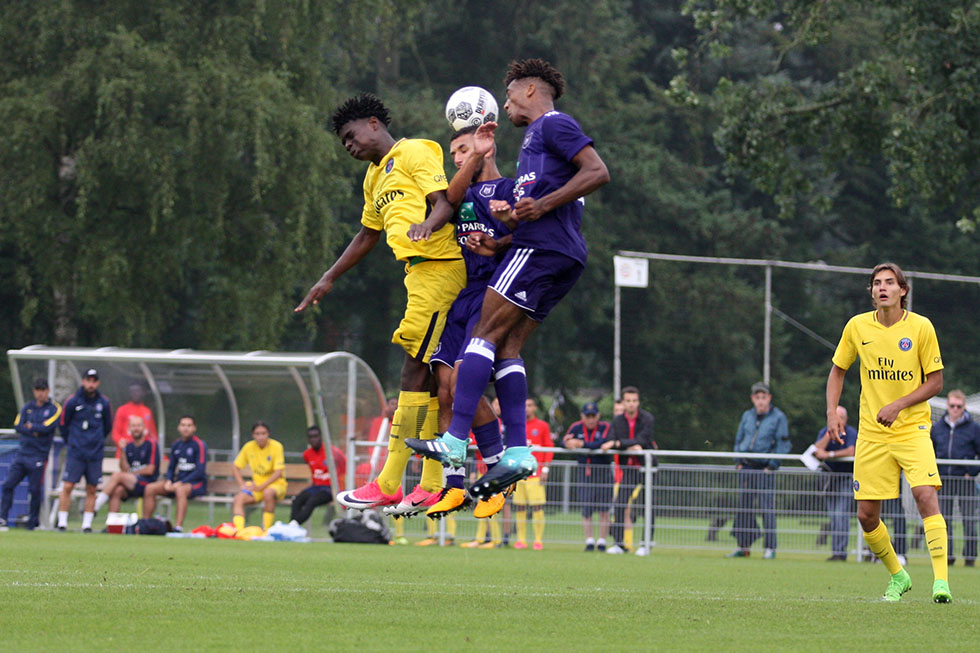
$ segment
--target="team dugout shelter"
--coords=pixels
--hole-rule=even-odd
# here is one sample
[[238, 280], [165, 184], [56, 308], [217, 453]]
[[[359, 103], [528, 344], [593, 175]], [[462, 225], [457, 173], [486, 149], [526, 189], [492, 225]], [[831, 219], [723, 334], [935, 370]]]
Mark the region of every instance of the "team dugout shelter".
[[[178, 436], [176, 425], [180, 416], [189, 414], [195, 417], [198, 436], [206, 442], [211, 452], [227, 451], [232, 457], [249, 438], [251, 425], [260, 419], [270, 424], [272, 437], [282, 442], [287, 452], [302, 452], [306, 447], [306, 428], [311, 425], [319, 425], [327, 451], [334, 444], [345, 450], [349, 461], [355, 461], [354, 442], [367, 439], [384, 410], [385, 394], [376, 374], [361, 358], [346, 352], [317, 353], [200, 351], [189, 349], [172, 350], [62, 347], [35, 345], [7, 351], [14, 394], [19, 407], [32, 398], [32, 385], [36, 378], [48, 379], [52, 399], [61, 404], [79, 389], [84, 371], [95, 367], [100, 377], [100, 392], [109, 398], [113, 411], [130, 400], [129, 388], [136, 383], [143, 386], [146, 405], [153, 411], [163, 453]], [[326, 456], [332, 479], [338, 479], [332, 456]], [[353, 488], [353, 473], [336, 485]]]

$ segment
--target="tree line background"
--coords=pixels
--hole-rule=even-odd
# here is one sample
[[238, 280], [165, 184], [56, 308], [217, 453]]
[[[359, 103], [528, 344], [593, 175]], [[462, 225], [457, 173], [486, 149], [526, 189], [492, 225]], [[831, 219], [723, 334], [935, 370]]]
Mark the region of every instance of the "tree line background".
[[[340, 281], [319, 309], [298, 317], [290, 311], [358, 229], [364, 165], [348, 157], [327, 125], [332, 110], [353, 92], [375, 91], [392, 110], [394, 136], [427, 137], [449, 146], [442, 103], [460, 85], [484, 85], [503, 103], [503, 73], [511, 59], [541, 56], [565, 74], [569, 88], [557, 107], [576, 117], [611, 170], [612, 183], [589, 198], [583, 227], [590, 246], [590, 263], [580, 283], [538, 331], [525, 351], [532, 393], [566, 395], [572, 404], [592, 398], [611, 406], [613, 326], [612, 254], [620, 250], [812, 261], [867, 267], [889, 258], [907, 269], [979, 275], [976, 241], [980, 120], [980, 8], [976, 2], [747, 0], [567, 0], [561, 3], [392, 0], [290, 2], [258, 1], [66, 2], [4, 2], [0, 12], [0, 336], [4, 350], [34, 344], [248, 350], [348, 350], [366, 359], [389, 389], [396, 388], [402, 353], [388, 341], [403, 305], [402, 268], [383, 245]], [[727, 449], [762, 366], [762, 271], [753, 269], [654, 263], [648, 291], [624, 290], [623, 384], [639, 386], [662, 447]], [[823, 388], [832, 352], [783, 320], [774, 321], [772, 374], [775, 402], [789, 415], [795, 451], [804, 448], [823, 423]], [[917, 281], [913, 306], [935, 322], [944, 353], [947, 386], [977, 391], [977, 289], [974, 285]], [[775, 307], [835, 344], [847, 316], [869, 308], [865, 278], [780, 271], [774, 275]], [[498, 132], [500, 169], [512, 176], [522, 132], [505, 123]], [[13, 423], [15, 409], [7, 365], [0, 367], [0, 423]], [[844, 397], [856, 420], [857, 376], [851, 373]]]

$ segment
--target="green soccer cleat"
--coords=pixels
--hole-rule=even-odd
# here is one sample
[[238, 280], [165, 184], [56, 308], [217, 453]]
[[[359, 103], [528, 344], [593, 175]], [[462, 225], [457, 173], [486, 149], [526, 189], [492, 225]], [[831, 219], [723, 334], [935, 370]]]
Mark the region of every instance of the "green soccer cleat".
[[905, 593], [911, 590], [911, 579], [908, 573], [903, 568], [897, 573], [892, 576], [881, 600], [888, 602], [898, 602]]
[[948, 581], [938, 579], [934, 581], [932, 597], [935, 603], [952, 603], [952, 597], [949, 588]]

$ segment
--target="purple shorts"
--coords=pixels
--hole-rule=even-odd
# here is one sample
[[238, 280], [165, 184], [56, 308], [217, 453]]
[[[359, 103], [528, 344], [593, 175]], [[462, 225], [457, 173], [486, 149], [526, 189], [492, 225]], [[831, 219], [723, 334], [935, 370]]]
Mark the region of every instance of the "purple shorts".
[[73, 457], [69, 454], [66, 458], [63, 477], [62, 481], [75, 484], [84, 476], [86, 480], [86, 483], [94, 487], [98, 485], [102, 478], [102, 458], [88, 461]]
[[576, 260], [559, 252], [528, 248], [512, 247], [498, 267], [490, 283], [489, 287], [526, 312], [531, 319], [540, 323], [576, 283], [584, 270], [584, 265]]
[[455, 365], [456, 361], [461, 360], [465, 344], [469, 342], [472, 330], [479, 320], [486, 288], [486, 283], [477, 283], [466, 287], [459, 294], [449, 310], [444, 328], [438, 345], [430, 360], [430, 364], [440, 363], [451, 368]]
[[133, 489], [128, 491], [128, 498], [137, 497], [143, 497], [145, 493], [145, 489], [150, 481], [143, 480], [139, 477]]

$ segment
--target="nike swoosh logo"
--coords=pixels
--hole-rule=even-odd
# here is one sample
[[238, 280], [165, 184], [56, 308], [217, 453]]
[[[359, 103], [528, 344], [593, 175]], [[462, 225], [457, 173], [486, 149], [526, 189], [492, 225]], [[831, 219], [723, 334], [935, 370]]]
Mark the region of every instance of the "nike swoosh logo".
[[934, 476], [937, 474], [935, 473], [928, 473], [927, 476], [930, 477]]
[[423, 504], [427, 500], [423, 499], [422, 501], [417, 501], [419, 502], [412, 501], [411, 504], [413, 507], [417, 507]]
[[862, 341], [862, 346], [865, 345], [869, 344], [873, 342], [873, 340], [871, 341]]

